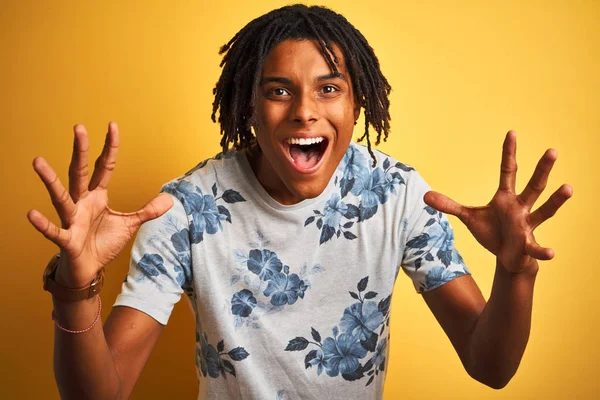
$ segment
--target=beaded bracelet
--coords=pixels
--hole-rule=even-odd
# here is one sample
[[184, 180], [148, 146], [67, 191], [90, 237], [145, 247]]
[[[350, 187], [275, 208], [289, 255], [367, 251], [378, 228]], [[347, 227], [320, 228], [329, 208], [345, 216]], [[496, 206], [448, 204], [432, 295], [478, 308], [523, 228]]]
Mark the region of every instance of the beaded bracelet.
[[56, 317], [54, 311], [52, 311], [52, 319], [57, 327], [63, 331], [68, 333], [77, 334], [84, 333], [92, 329], [96, 323], [97, 323], [100, 318], [102, 306], [101, 300], [100, 296], [96, 296], [98, 297], [99, 307], [97, 314], [94, 321], [93, 322], [88, 328], [81, 330], [70, 330], [65, 328], [60, 325], [56, 319]]

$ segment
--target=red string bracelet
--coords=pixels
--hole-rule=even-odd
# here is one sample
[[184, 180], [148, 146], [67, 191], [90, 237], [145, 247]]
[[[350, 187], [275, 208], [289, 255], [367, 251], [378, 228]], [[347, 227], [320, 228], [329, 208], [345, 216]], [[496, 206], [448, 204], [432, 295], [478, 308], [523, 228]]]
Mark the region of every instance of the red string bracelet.
[[70, 330], [63, 327], [57, 322], [54, 310], [52, 312], [52, 319], [57, 327], [63, 331], [68, 333], [77, 334], [84, 333], [92, 329], [96, 323], [97, 323], [100, 318], [102, 306], [101, 300], [100, 296], [96, 296], [98, 297], [99, 306], [97, 314], [94, 321], [93, 322], [88, 328], [81, 330]]

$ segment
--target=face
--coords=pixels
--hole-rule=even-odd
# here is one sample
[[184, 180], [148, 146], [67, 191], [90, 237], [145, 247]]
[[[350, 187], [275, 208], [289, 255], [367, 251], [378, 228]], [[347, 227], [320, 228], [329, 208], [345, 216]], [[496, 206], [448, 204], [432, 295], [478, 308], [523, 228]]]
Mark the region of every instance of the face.
[[260, 182], [274, 199], [283, 204], [294, 204], [305, 199], [315, 197], [323, 192], [350, 144], [355, 121], [358, 117], [360, 108], [355, 102], [349, 73], [346, 68], [342, 52], [335, 44], [333, 48], [339, 60], [338, 68], [339, 74], [334, 74], [321, 53], [319, 44], [312, 40], [287, 40], [278, 44], [266, 57], [261, 81], [257, 90], [256, 110], [253, 119], [256, 136], [262, 152], [253, 157], [252, 163], [254, 171]]

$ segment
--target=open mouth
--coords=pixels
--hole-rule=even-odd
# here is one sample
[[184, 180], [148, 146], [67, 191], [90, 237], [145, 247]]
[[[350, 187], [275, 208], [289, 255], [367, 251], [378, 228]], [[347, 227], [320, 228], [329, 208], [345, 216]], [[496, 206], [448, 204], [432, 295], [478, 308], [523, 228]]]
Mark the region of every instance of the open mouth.
[[311, 172], [317, 168], [328, 146], [328, 140], [323, 137], [316, 137], [312, 138], [288, 138], [282, 143], [295, 167], [302, 172]]

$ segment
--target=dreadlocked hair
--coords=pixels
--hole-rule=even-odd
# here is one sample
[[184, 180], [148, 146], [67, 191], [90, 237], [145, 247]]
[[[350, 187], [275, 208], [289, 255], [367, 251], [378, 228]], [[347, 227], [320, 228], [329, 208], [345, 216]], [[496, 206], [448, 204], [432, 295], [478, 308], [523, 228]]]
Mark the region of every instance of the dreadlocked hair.
[[255, 139], [251, 129], [252, 111], [266, 56], [279, 43], [288, 39], [301, 40], [306, 39], [317, 40], [324, 58], [333, 72], [338, 73], [337, 65], [339, 61], [332, 48], [334, 43], [340, 47], [344, 55], [356, 98], [364, 110], [365, 124], [364, 133], [357, 141], [366, 139], [368, 149], [375, 167], [376, 159], [371, 147], [371, 141], [369, 135], [369, 124], [377, 131], [375, 145], [379, 144], [382, 137], [386, 141], [390, 130], [389, 95], [391, 87], [381, 71], [379, 62], [373, 50], [363, 35], [341, 15], [325, 7], [296, 4], [274, 10], [250, 22], [243, 28], [227, 43], [220, 48], [219, 54], [225, 54], [220, 64], [222, 73], [213, 91], [214, 97], [211, 119], [217, 123], [216, 115], [219, 111], [218, 121], [222, 138], [220, 143], [224, 152], [232, 146], [237, 149], [249, 148]]

